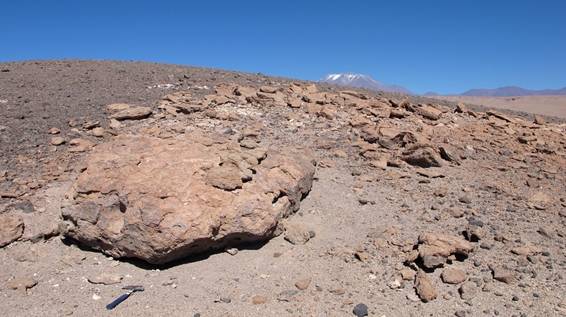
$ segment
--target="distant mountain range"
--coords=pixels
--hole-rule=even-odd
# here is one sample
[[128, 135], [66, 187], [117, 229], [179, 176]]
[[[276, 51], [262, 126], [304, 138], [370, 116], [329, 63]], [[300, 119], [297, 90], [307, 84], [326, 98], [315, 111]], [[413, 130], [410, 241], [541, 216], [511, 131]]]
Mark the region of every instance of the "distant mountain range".
[[[350, 73], [339, 73], [335, 74], [329, 74], [319, 81], [320, 82], [349, 87], [363, 88], [371, 90], [409, 94], [413, 94], [412, 92], [404, 87], [397, 85], [385, 84], [374, 79], [369, 75]], [[514, 86], [506, 86], [504, 87], [489, 89], [471, 89], [455, 96], [483, 96], [494, 97], [517, 96], [552, 95], [566, 95], [566, 87], [559, 89], [532, 90]], [[424, 96], [440, 96], [440, 94], [433, 92], [426, 92]]]
[[491, 96], [495, 97], [502, 96], [522, 96], [545, 95], [566, 95], [566, 87], [559, 89], [530, 90], [519, 87], [513, 86], [508, 86], [492, 89], [471, 89], [459, 95], [464, 96]]
[[361, 88], [372, 90], [390, 92], [409, 94], [413, 94], [409, 90], [401, 86], [395, 85], [385, 84], [378, 81], [367, 75], [350, 73], [343, 73], [341, 74], [330, 74], [319, 81], [322, 82], [342, 86]]

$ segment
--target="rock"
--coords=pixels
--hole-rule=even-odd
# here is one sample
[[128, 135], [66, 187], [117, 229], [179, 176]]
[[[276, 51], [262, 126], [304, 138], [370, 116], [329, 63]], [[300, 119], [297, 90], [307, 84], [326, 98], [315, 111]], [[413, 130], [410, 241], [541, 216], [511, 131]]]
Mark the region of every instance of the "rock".
[[310, 278], [306, 278], [298, 280], [295, 284], [296, 288], [300, 290], [306, 290], [309, 286], [311, 282], [312, 279], [309, 277]]
[[336, 295], [344, 295], [346, 291], [344, 288], [340, 287], [336, 288], [334, 288], [329, 290], [330, 293]]
[[462, 103], [458, 103], [454, 111], [457, 113], [467, 113], [469, 111], [466, 105]]
[[217, 302], [227, 303], [227, 304], [232, 302], [232, 299], [229, 297], [221, 297], [217, 300], [214, 301]]
[[432, 120], [437, 120], [441, 118], [442, 112], [436, 108], [429, 105], [422, 105], [416, 109], [416, 112], [420, 115], [427, 119]]
[[265, 296], [259, 295], [255, 295], [251, 298], [252, 304], [256, 305], [263, 304], [267, 302], [267, 298]]
[[111, 119], [115, 119], [120, 121], [127, 120], [137, 120], [146, 118], [152, 114], [152, 112], [151, 108], [147, 107], [139, 107], [135, 106], [137, 107], [130, 107], [126, 109], [113, 113], [110, 117]]
[[353, 314], [358, 317], [363, 317], [368, 316], [368, 306], [362, 303], [358, 303], [353, 309]]
[[447, 144], [440, 146], [439, 147], [439, 151], [441, 158], [447, 161], [452, 162], [458, 165], [460, 165], [460, 159], [457, 155], [457, 149], [450, 145], [445, 145]]
[[286, 290], [278, 294], [277, 299], [279, 301], [289, 302], [300, 292], [297, 290], [294, 289], [290, 290]]
[[[180, 113], [189, 114], [202, 111], [207, 108], [205, 105], [201, 104], [193, 98], [189, 91], [179, 91], [174, 93], [164, 96], [159, 103], [158, 108], [164, 110], [169, 113], [174, 115], [180, 112]], [[232, 100], [225, 96], [233, 96], [234, 88], [235, 87], [226, 85], [227, 86], [220, 86], [215, 90], [222, 96], [215, 96], [218, 98], [222, 98], [226, 101]], [[221, 100], [211, 97], [210, 102], [213, 98], [217, 103]]]
[[31, 277], [16, 277], [8, 281], [6, 286], [10, 289], [15, 290], [21, 290], [26, 291], [24, 290], [30, 289], [34, 287], [38, 284], [38, 281]]
[[476, 226], [471, 226], [462, 232], [467, 240], [471, 242], [477, 242], [485, 237], [486, 233], [485, 230], [480, 227]]
[[445, 211], [451, 215], [451, 216], [455, 218], [459, 218], [463, 217], [465, 213], [464, 212], [462, 209], [458, 208], [450, 208]]
[[227, 251], [226, 252], [229, 254], [234, 256], [235, 255], [240, 251], [236, 248], [229, 248], [225, 250]]
[[272, 94], [274, 94], [279, 90], [275, 87], [267, 86], [264, 86], [260, 87], [260, 92]]
[[527, 256], [539, 253], [541, 253], [540, 249], [534, 246], [530, 245], [523, 245], [525, 246], [516, 247], [512, 249], [511, 250], [512, 253], [518, 255]]
[[3, 213], [5, 214], [0, 214], [0, 247], [3, 247], [17, 240], [22, 236], [24, 229], [24, 225], [23, 221], [21, 217], [17, 215], [9, 214]]
[[126, 110], [132, 107], [131, 105], [123, 103], [113, 103], [115, 104], [110, 104], [106, 106], [107, 111], [110, 113], [115, 113]]
[[468, 281], [462, 284], [458, 290], [460, 297], [464, 300], [469, 300], [475, 297], [477, 294], [479, 290], [478, 286], [473, 282]]
[[367, 252], [363, 250], [359, 250], [354, 253], [355, 258], [362, 262], [368, 262], [370, 258], [370, 254]]
[[[167, 140], [144, 136], [118, 136], [113, 141], [97, 146], [86, 160], [86, 168], [79, 176], [63, 205], [62, 212], [65, 225], [65, 235], [83, 244], [115, 257], [138, 258], [154, 264], [160, 264], [191, 255], [211, 250], [223, 250], [244, 243], [264, 241], [274, 236], [280, 220], [298, 210], [301, 198], [310, 191], [315, 169], [312, 161], [305, 151], [289, 149], [271, 150], [244, 150], [237, 144], [224, 139], [209, 138], [195, 131], [181, 139]], [[252, 179], [242, 184], [214, 182], [217, 178], [208, 175], [215, 167], [233, 164], [243, 170], [251, 168], [255, 171]]]
[[464, 282], [466, 279], [466, 273], [463, 271], [459, 269], [453, 268], [445, 268], [441, 274], [441, 278], [444, 283], [451, 284], [458, 284]]
[[32, 203], [28, 200], [24, 200], [11, 205], [10, 208], [15, 212], [20, 212], [28, 214], [28, 213], [32, 213], [36, 210], [35, 209]]
[[122, 124], [118, 120], [114, 119], [110, 119], [109, 126], [110, 128], [115, 130], [121, 128]]
[[513, 123], [514, 121], [514, 119], [503, 114], [495, 111], [493, 110], [490, 110], [486, 111], [486, 113], [487, 115], [495, 117], [501, 120], [505, 121], [509, 123]]
[[457, 311], [453, 314], [457, 317], [466, 317], [467, 314], [465, 310], [459, 310]]
[[77, 138], [73, 139], [68, 143], [70, 144], [69, 151], [72, 152], [84, 152], [90, 150], [93, 146], [94, 148], [94, 143], [91, 142], [85, 139]]
[[414, 293], [408, 293], [410, 294], [406, 294], [406, 298], [412, 302], [416, 302], [420, 301], [420, 299], [418, 295]]
[[419, 236], [417, 248], [418, 252], [418, 259], [420, 259], [425, 267], [429, 269], [433, 269], [444, 264], [447, 258], [452, 255], [467, 257], [469, 253], [473, 250], [473, 245], [467, 241], [459, 237], [438, 233], [424, 233]]
[[528, 202], [532, 207], [541, 210], [543, 210], [550, 206], [552, 202], [552, 198], [550, 196], [543, 192], [540, 191], [535, 193], [529, 197]]
[[437, 298], [437, 292], [432, 283], [424, 271], [420, 270], [416, 275], [415, 282], [415, 289], [417, 294], [423, 302], [428, 302], [433, 300]]
[[409, 281], [414, 280], [416, 273], [415, 271], [407, 267], [405, 267], [399, 271], [403, 280]]
[[91, 130], [97, 127], [100, 127], [100, 122], [98, 121], [88, 121], [84, 123], [83, 122], [82, 128], [86, 130]]
[[432, 167], [442, 167], [442, 159], [438, 153], [430, 146], [417, 145], [410, 148], [403, 153], [402, 160], [409, 164], [425, 168]]
[[98, 275], [89, 277], [87, 278], [90, 283], [95, 284], [111, 285], [120, 283], [122, 281], [123, 277], [123, 276], [116, 274], [107, 273], [103, 273]]
[[444, 265], [446, 261], [446, 257], [434, 255], [426, 255], [422, 257], [421, 256], [422, 264], [423, 266], [429, 269], [433, 269]]
[[315, 235], [314, 231], [310, 230], [305, 226], [301, 224], [293, 223], [286, 223], [285, 228], [284, 239], [292, 244], [297, 245], [301, 245], [307, 243], [310, 239], [314, 237]]
[[105, 132], [104, 128], [100, 127], [95, 127], [97, 128], [92, 129], [92, 135], [96, 137], [103, 137]]
[[48, 132], [50, 134], [54, 134], [52, 135], [59, 134], [61, 132], [59, 128], [53, 127], [49, 129]]
[[535, 114], [534, 117], [534, 123], [540, 125], [544, 125], [546, 122], [543, 116]]
[[468, 195], [462, 195], [464, 196], [460, 196], [458, 200], [459, 200], [459, 202], [466, 204], [471, 204], [472, 202], [472, 198]]
[[52, 139], [51, 137], [50, 143], [51, 145], [55, 145], [56, 146], [64, 144], [66, 142], [64, 138], [62, 137], [53, 137]]
[[398, 289], [402, 287], [402, 283], [398, 279], [394, 279], [396, 280], [391, 281], [388, 283], [387, 284], [389, 288], [394, 289]]
[[416, 173], [427, 178], [442, 178], [446, 176], [439, 170], [441, 169], [429, 168], [417, 168], [416, 171]]
[[515, 281], [515, 277], [513, 272], [509, 270], [505, 269], [501, 267], [492, 266], [491, 268], [493, 276], [494, 279], [501, 282], [508, 284], [510, 284], [514, 282]]
[[236, 165], [232, 163], [228, 163], [220, 166], [216, 166], [209, 169], [206, 175], [206, 183], [220, 189], [229, 190], [229, 191], [241, 188], [243, 183], [240, 169]]
[[395, 109], [391, 109], [390, 114], [390, 118], [397, 118], [402, 119], [408, 116], [410, 114], [406, 111], [401, 109], [393, 108]]

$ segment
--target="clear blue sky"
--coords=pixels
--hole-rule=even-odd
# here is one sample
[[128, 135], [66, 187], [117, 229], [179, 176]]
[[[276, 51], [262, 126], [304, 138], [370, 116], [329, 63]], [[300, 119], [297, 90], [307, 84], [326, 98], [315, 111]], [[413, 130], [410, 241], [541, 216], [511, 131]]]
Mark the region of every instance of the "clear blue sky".
[[318, 1], [296, 0], [274, 1], [133, 1], [5, 0], [0, 5], [0, 61], [68, 58], [138, 60], [205, 66], [315, 80], [330, 72], [358, 72], [368, 74], [381, 81], [402, 85], [418, 93], [429, 91], [456, 93], [472, 88], [490, 88], [506, 85], [517, 85], [533, 89], [566, 87], [566, 0], [507, 1], [503, 0], [397, 1]]

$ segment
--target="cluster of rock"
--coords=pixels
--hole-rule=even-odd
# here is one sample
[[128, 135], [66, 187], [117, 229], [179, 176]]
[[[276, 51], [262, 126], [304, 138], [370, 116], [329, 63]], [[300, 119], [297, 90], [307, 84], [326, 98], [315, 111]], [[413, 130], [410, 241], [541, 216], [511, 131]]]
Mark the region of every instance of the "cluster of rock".
[[[429, 233], [420, 234], [415, 250], [408, 255], [407, 264], [412, 264], [418, 271], [416, 274], [404, 273], [404, 277], [409, 277], [414, 276], [415, 289], [417, 294], [423, 302], [428, 302], [437, 298], [438, 294], [433, 283], [425, 271], [433, 271], [437, 268], [446, 266], [448, 262], [452, 263], [456, 262], [459, 257], [462, 260], [468, 257], [469, 253], [473, 251], [474, 247], [471, 243], [460, 237], [437, 233]], [[443, 281], [448, 284], [458, 284], [463, 283], [466, 279], [466, 273], [454, 267], [448, 266], [442, 273], [441, 277]]]

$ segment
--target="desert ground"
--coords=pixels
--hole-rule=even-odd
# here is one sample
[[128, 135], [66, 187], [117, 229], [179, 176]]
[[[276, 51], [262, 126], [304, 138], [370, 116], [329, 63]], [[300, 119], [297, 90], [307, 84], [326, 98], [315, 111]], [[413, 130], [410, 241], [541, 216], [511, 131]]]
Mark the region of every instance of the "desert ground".
[[[3, 316], [506, 316], [566, 316], [566, 122], [526, 114], [400, 95], [345, 89], [289, 79], [211, 69], [135, 62], [67, 61], [0, 63], [0, 308]], [[130, 284], [144, 287], [111, 311], [105, 307]]]
[[460, 96], [442, 96], [432, 97], [434, 98], [456, 102], [461, 102], [495, 108], [512, 110], [561, 118], [566, 118], [566, 96], [559, 96], [545, 95], [543, 96], [523, 96], [501, 97]]

